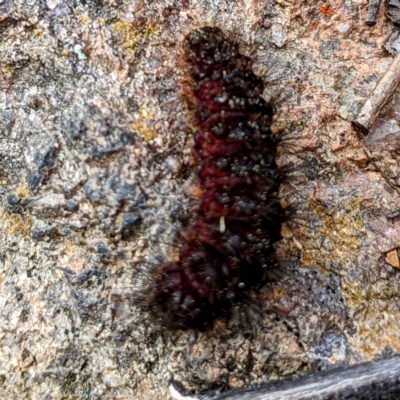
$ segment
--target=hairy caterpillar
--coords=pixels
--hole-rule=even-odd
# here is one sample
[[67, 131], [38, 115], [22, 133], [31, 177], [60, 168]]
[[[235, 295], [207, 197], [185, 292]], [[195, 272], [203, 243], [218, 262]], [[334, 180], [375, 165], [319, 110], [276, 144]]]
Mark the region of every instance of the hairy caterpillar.
[[285, 179], [285, 174], [276, 164], [277, 147], [281, 139], [279, 135], [271, 133], [270, 128], [274, 111], [272, 106], [261, 97], [264, 89], [263, 81], [253, 73], [251, 60], [239, 53], [237, 44], [227, 39], [219, 28], [205, 27], [194, 31], [186, 36], [183, 47], [184, 57], [191, 80], [191, 89], [196, 101], [196, 121], [198, 129], [195, 136], [195, 146], [193, 150], [198, 166], [198, 183], [203, 191], [196, 216], [187, 234], [187, 241], [181, 245], [178, 262], [164, 262], [155, 268], [152, 285], [147, 288], [145, 295], [145, 306], [170, 329], [203, 328], [223, 313], [246, 302], [250, 291], [261, 282], [266, 270], [276, 262], [274, 245], [280, 238], [281, 225], [287, 218], [289, 211], [283, 208], [278, 197], [278, 189]]

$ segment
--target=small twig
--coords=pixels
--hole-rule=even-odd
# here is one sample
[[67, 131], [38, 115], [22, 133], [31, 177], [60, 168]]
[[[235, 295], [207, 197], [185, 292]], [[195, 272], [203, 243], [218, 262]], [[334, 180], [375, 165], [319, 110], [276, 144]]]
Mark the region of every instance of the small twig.
[[382, 0], [369, 0], [368, 13], [367, 19], [365, 22], [365, 24], [370, 26], [374, 26], [376, 23], [377, 16], [381, 1]]
[[[362, 143], [364, 144], [363, 137], [368, 135], [369, 130], [375, 121], [381, 110], [400, 83], [400, 51], [395, 58], [387, 71], [369, 98], [364, 105], [356, 119], [351, 122], [353, 127]], [[369, 159], [389, 186], [400, 194], [400, 189], [397, 185], [393, 184], [387, 175], [377, 163], [376, 159], [365, 144], [364, 145], [364, 149]]]
[[375, 121], [380, 111], [398, 86], [400, 82], [400, 53], [398, 53], [387, 71], [369, 98], [364, 105], [356, 119], [351, 122], [356, 131], [361, 137], [367, 135], [372, 125]]

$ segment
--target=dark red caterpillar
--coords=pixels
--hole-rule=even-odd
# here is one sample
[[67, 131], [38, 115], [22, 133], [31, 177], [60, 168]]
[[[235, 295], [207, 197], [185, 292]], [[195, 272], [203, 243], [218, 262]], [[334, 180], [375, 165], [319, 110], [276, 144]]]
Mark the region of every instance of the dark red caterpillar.
[[220, 29], [213, 27], [205, 27], [194, 31], [187, 36], [184, 43], [184, 59], [187, 63], [192, 81], [192, 91], [197, 100], [196, 119], [198, 130], [195, 137], [194, 155], [197, 159], [199, 184], [203, 190], [196, 218], [188, 233], [188, 240], [181, 246], [179, 261], [163, 263], [156, 268], [155, 284], [146, 292], [146, 304], [153, 314], [164, 321], [168, 328], [203, 328], [222, 313], [245, 301], [250, 289], [260, 284], [267, 268], [276, 263], [273, 246], [280, 238], [281, 225], [287, 218], [287, 212], [282, 207], [278, 198], [278, 190], [285, 177], [278, 168], [275, 161], [279, 136], [271, 133], [270, 128], [274, 108], [261, 97], [264, 89], [263, 81], [252, 72], [250, 59], [239, 53], [237, 44], [227, 40]]

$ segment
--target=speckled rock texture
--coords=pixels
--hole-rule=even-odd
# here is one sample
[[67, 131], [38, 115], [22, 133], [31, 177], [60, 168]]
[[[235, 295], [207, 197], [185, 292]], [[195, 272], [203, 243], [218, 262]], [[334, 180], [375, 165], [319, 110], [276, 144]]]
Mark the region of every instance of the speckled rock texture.
[[[396, 29], [381, 9], [376, 27], [365, 26], [367, 1], [349, 0], [327, 2], [284, 0], [45, 0], [0, 0], [0, 259], [0, 399], [170, 399], [167, 388], [171, 376], [189, 388], [201, 390], [235, 388], [296, 374], [364, 361], [400, 350], [400, 271], [397, 251], [400, 247], [400, 140], [400, 91], [395, 92], [367, 138], [361, 141], [349, 125], [392, 61], [383, 45]], [[281, 163], [292, 161], [296, 167], [295, 188], [281, 188], [283, 201], [298, 201], [302, 215], [284, 226], [278, 251], [286, 257], [281, 269], [260, 292], [263, 308], [258, 325], [244, 329], [239, 324], [218, 322], [207, 332], [186, 331], [166, 332], [134, 303], [135, 294], [149, 283], [150, 270], [161, 261], [174, 258], [196, 205], [196, 171], [191, 154], [195, 129], [184, 91], [186, 75], [180, 45], [188, 31], [206, 25], [217, 26], [240, 43], [241, 52], [254, 60], [254, 72], [270, 83], [264, 98], [274, 97], [278, 112], [276, 124], [287, 128], [294, 139], [281, 149]]]

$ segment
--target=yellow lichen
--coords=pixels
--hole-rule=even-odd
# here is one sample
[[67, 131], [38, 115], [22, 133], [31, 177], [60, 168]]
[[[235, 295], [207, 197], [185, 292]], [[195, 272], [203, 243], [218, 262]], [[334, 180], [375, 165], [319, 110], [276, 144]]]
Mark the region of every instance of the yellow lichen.
[[149, 122], [152, 116], [151, 108], [143, 105], [139, 107], [139, 112], [135, 116], [138, 122], [132, 125], [133, 132], [134, 131], [146, 141], [152, 140], [156, 136], [157, 132], [151, 125]]
[[8, 77], [14, 74], [16, 69], [10, 65], [4, 63], [0, 63], [0, 68], [1, 72], [5, 74]]
[[156, 131], [148, 125], [143, 123], [141, 123], [133, 125], [133, 130], [137, 132], [138, 135], [142, 137], [145, 141], [149, 141], [153, 139], [156, 135]]
[[23, 215], [17, 214], [8, 214], [5, 210], [0, 208], [0, 223], [3, 229], [5, 229], [9, 235], [13, 235], [19, 233], [24, 236], [28, 236], [30, 232], [32, 225], [32, 220], [30, 216]]
[[24, 174], [21, 179], [19, 187], [15, 190], [15, 196], [21, 199], [29, 197], [30, 193], [28, 185], [27, 180], [26, 174]]
[[37, 36], [42, 37], [43, 35], [43, 33], [40, 29], [36, 28], [34, 30], [33, 28], [33, 33]]
[[400, 353], [400, 321], [398, 317], [398, 308], [397, 304], [399, 296], [397, 287], [384, 284], [379, 280], [372, 280], [366, 284], [362, 284], [359, 280], [358, 275], [363, 273], [363, 271], [356, 271], [356, 273], [344, 276], [342, 280], [342, 291], [351, 314], [351, 320], [353, 325], [357, 330], [357, 335], [351, 335], [348, 339], [353, 348], [358, 348], [362, 352], [365, 359], [373, 358], [377, 354], [381, 352], [388, 346]]
[[312, 199], [309, 202], [313, 209], [311, 217], [317, 216], [320, 222], [314, 227], [312, 236], [305, 241], [301, 243], [303, 248], [302, 255], [302, 265], [317, 265], [323, 272], [328, 272], [330, 268], [329, 264], [333, 261], [337, 261], [342, 262], [347, 260], [356, 258], [359, 250], [359, 242], [360, 230], [362, 226], [362, 217], [360, 209], [361, 200], [357, 198], [353, 198], [349, 200], [346, 200], [340, 209], [332, 208], [325, 208], [319, 203]]
[[64, 240], [65, 248], [65, 252], [67, 253], [71, 253], [73, 249], [74, 245], [73, 244], [69, 238], [65, 238]]
[[[325, 208], [314, 199], [310, 200], [308, 204], [312, 210], [310, 217], [319, 220], [312, 232], [307, 238], [302, 240], [302, 265], [317, 265], [324, 273], [332, 272], [332, 267], [341, 269], [341, 292], [347, 306], [352, 328], [356, 330], [357, 334], [348, 336], [349, 343], [354, 351], [358, 350], [360, 356], [365, 360], [371, 359], [377, 354], [381, 352], [388, 346], [400, 352], [400, 322], [397, 303], [399, 298], [397, 286], [390, 285], [384, 280], [371, 277], [379, 271], [369, 271], [370, 266], [364, 266], [358, 260], [363, 234], [363, 218], [360, 208], [361, 202], [360, 198], [343, 199], [342, 207], [334, 208]], [[368, 279], [361, 279], [367, 275]]]
[[114, 23], [113, 28], [113, 33], [117, 36], [119, 45], [126, 50], [129, 51], [140, 48], [140, 43], [148, 41], [153, 42], [158, 39], [159, 35], [159, 29], [147, 22], [143, 26], [139, 27], [134, 27], [131, 22], [127, 21], [119, 20]]
[[91, 21], [89, 17], [85, 15], [80, 13], [77, 9], [74, 9], [74, 12], [77, 17], [84, 23], [87, 24]]

